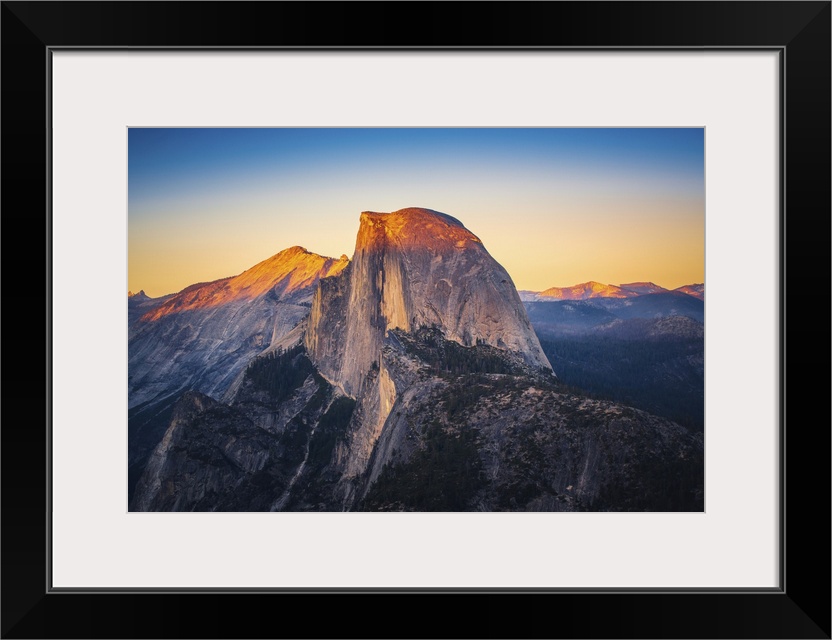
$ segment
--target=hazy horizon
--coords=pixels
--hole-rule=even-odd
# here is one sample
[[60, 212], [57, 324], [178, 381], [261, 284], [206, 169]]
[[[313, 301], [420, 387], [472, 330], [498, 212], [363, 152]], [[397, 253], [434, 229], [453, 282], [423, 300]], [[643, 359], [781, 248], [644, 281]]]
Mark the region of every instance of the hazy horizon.
[[[618, 282], [606, 282], [593, 278], [585, 278], [585, 279], [567, 284], [554, 284], [538, 289], [531, 289], [520, 286], [515, 282], [515, 286], [518, 291], [528, 291], [539, 292], [553, 288], [569, 288], [590, 282], [600, 282], [601, 284], [619, 286], [623, 284], [630, 284], [650, 282], [666, 289], [671, 290], [687, 285], [704, 284], [704, 280], [686, 282], [675, 286], [667, 286], [662, 282], [652, 279], [633, 280]], [[143, 291], [149, 298], [157, 298], [178, 293], [189, 286], [197, 284], [202, 284], [235, 277], [252, 267], [276, 255], [281, 251], [253, 262], [249, 266], [237, 273], [228, 274], [224, 276], [198, 279], [191, 282], [176, 290], [159, 293], [148, 291], [146, 287], [128, 288], [128, 292], [135, 294]], [[338, 259], [342, 256], [331, 256], [319, 254], [326, 258]], [[312, 253], [319, 253], [308, 247], [300, 247]], [[352, 260], [352, 255], [341, 254]], [[301, 245], [293, 245], [282, 250]]]
[[310, 252], [333, 257], [352, 256], [361, 211], [393, 211], [409, 207], [431, 208], [459, 219], [510, 274], [518, 290], [536, 291], [594, 281], [612, 285], [648, 280], [668, 289], [704, 281], [704, 130], [700, 128], [600, 129], [183, 129], [130, 128], [129, 132], [128, 289], [155, 297], [177, 292], [192, 284], [234, 276], [289, 247], [302, 246]]

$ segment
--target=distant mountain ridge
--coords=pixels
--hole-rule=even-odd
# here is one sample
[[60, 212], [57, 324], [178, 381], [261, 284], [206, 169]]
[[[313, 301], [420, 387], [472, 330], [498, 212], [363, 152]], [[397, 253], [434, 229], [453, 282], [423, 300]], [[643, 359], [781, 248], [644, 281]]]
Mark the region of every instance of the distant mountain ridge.
[[674, 291], [682, 292], [697, 298], [704, 301], [705, 291], [705, 286], [702, 282], [698, 284], [694, 284], [686, 285], [674, 289]]
[[[636, 282], [617, 285], [605, 284], [594, 281], [590, 281], [567, 287], [553, 287], [539, 292], [527, 290], [518, 291], [522, 302], [547, 301], [587, 300], [601, 298], [608, 298], [621, 299], [657, 293], [666, 293], [671, 291], [651, 282]], [[691, 284], [678, 287], [672, 291], [684, 293], [704, 301], [704, 284]]]
[[620, 287], [613, 285], [607, 285], [592, 281], [564, 288], [554, 287], [545, 290], [537, 294], [538, 299], [581, 300], [600, 297], [606, 297], [621, 298], [628, 297], [630, 294]]
[[667, 291], [624, 298], [596, 298], [584, 300], [537, 300], [525, 302], [529, 317], [545, 351], [557, 368], [562, 381], [611, 400], [624, 403], [675, 421], [695, 430], [704, 429], [704, 301], [680, 291]]

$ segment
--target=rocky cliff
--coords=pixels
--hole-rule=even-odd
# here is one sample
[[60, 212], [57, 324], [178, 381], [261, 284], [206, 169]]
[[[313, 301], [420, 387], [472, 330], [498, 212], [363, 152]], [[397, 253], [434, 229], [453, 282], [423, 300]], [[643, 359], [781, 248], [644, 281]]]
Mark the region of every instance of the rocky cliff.
[[353, 261], [339, 279], [321, 284], [314, 298], [305, 342], [311, 357], [325, 375], [341, 385], [348, 394], [354, 394], [373, 363], [378, 361], [382, 343], [388, 330], [396, 328], [409, 332], [423, 326], [439, 326], [446, 338], [464, 345], [487, 344], [512, 352], [532, 366], [552, 369], [543, 353], [510, 276], [488, 253], [479, 239], [453, 217], [427, 209], [410, 208], [390, 213], [362, 212]]
[[320, 278], [339, 274], [349, 262], [345, 255], [336, 260], [311, 253], [300, 247], [291, 247], [258, 264], [237, 276], [190, 286], [177, 294], [139, 303], [136, 296], [130, 297], [128, 305], [133, 322], [129, 327], [128, 353], [129, 455], [132, 487], [141, 472], [149, 454], [159, 441], [169, 420], [172, 405], [182, 393], [189, 390], [203, 393], [217, 399], [230, 399], [233, 387], [252, 358], [276, 347], [308, 315], [312, 297]]
[[304, 343], [310, 357], [324, 377], [358, 402], [351, 446], [344, 454], [347, 477], [363, 473], [389, 412], [403, 388], [391, 376], [382, 357], [382, 348], [389, 339], [389, 330], [397, 329], [407, 333], [426, 327], [436, 327], [445, 339], [467, 346], [489, 344], [532, 369], [551, 372], [551, 366], [539, 344], [510, 276], [488, 253], [480, 240], [455, 218], [429, 209], [409, 208], [390, 213], [362, 212], [354, 255], [349, 266], [337, 277], [322, 280], [313, 301]]
[[345, 255], [338, 260], [311, 253], [300, 247], [292, 247], [281, 252], [237, 276], [190, 286], [144, 313], [133, 326], [134, 333], [129, 342], [129, 407], [135, 407], [173, 389], [192, 389], [220, 398], [250, 359], [280, 339], [308, 314], [312, 297], [319, 279], [339, 273], [349, 262]]
[[[394, 329], [382, 352], [383, 367], [399, 389], [362, 473], [351, 472], [348, 462], [355, 445], [355, 426], [363, 421], [359, 405], [320, 378], [300, 345], [275, 357], [257, 359], [247, 370], [235, 401], [227, 405], [189, 391], [177, 403], [169, 426], [137, 487], [133, 510], [258, 511], [358, 510], [455, 511], [699, 511], [703, 505], [703, 439], [676, 424], [629, 407], [576, 395], [550, 376], [529, 375], [497, 348], [480, 345], [466, 347], [444, 339], [437, 329], [423, 329], [411, 334]], [[368, 381], [386, 375], [373, 369]]]
[[247, 370], [234, 402], [226, 405], [194, 390], [184, 393], [174, 406], [170, 422], [161, 440], [155, 448], [136, 487], [130, 509], [141, 511], [259, 511], [332, 509], [338, 503], [331, 495], [335, 479], [327, 467], [336, 441], [351, 416], [354, 401], [343, 396], [317, 375], [300, 347], [253, 360]]
[[619, 404], [583, 397], [561, 387], [558, 383], [522, 375], [485, 373], [456, 374], [447, 366], [438, 375], [428, 373], [427, 367], [395, 404], [371, 460], [361, 493], [353, 508], [374, 511], [698, 511], [703, 509], [704, 456], [702, 434], [693, 434], [677, 424]]

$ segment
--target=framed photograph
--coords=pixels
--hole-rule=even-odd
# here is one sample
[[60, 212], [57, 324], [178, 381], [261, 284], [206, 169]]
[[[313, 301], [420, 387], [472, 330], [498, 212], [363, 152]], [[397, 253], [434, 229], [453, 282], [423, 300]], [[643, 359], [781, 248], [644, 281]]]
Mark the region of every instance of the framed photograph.
[[[3, 581], [3, 637], [250, 637], [273, 633], [273, 611], [305, 595], [333, 611], [315, 631], [293, 622], [290, 635], [375, 635], [350, 624], [358, 598], [386, 595], [385, 604], [410, 621], [417, 593], [473, 620], [472, 635], [603, 637], [829, 637], [829, 446], [828, 377], [811, 373], [814, 354], [828, 354], [830, 163], [830, 3], [609, 3], [559, 3], [462, 5], [464, 22], [437, 4], [398, 4], [408, 15], [392, 41], [368, 26], [378, 4], [310, 5], [290, 3], [5, 3], [2, 9], [4, 199], [7, 229], [6, 295], [8, 335], [35, 348], [6, 362], [5, 407], [32, 406], [37, 418], [7, 408], [3, 445]], [[638, 339], [659, 328], [701, 341], [683, 361], [702, 364], [702, 401], [684, 395], [690, 384], [641, 386], [621, 402], [623, 367], [613, 389], [588, 362], [621, 360], [615, 338], [638, 326]], [[676, 275], [565, 275], [588, 255], [618, 256], [665, 254]], [[522, 420], [524, 394], [559, 402], [556, 413], [598, 430], [602, 414], [632, 445], [563, 422], [558, 433]], [[617, 457], [640, 462], [625, 474], [604, 476], [585, 454], [574, 477], [550, 461], [572, 453], [566, 433], [613, 468]], [[477, 616], [484, 600], [545, 605], [555, 617]], [[162, 627], [146, 604], [177, 613], [179, 628]], [[494, 409], [509, 380], [517, 387], [511, 413]], [[437, 635], [418, 615], [407, 633]], [[569, 234], [572, 223], [595, 235], [595, 243]], [[271, 276], [293, 250], [285, 282]], [[450, 292], [464, 288], [471, 313]], [[208, 326], [229, 309], [236, 319]], [[570, 318], [609, 314], [603, 323]], [[629, 205], [630, 228], [617, 227]], [[672, 297], [673, 313], [655, 306]], [[819, 313], [820, 330], [805, 326]]]
[[[704, 512], [705, 129], [701, 127], [613, 128], [399, 128], [137, 128], [128, 130], [128, 505], [130, 512], [396, 512], [423, 513], [508, 512]], [[396, 201], [429, 203], [436, 208], [402, 207]]]

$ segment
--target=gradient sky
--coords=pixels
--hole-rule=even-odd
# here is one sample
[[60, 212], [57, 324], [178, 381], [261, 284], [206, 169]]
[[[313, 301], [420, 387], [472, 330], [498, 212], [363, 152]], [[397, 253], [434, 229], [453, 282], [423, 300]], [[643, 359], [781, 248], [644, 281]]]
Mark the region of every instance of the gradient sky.
[[361, 211], [392, 211], [408, 207], [425, 207], [453, 215], [481, 239], [493, 257], [507, 269], [518, 289], [540, 290], [595, 280], [609, 285], [647, 280], [668, 288], [704, 281], [704, 130], [700, 128], [605, 129], [510, 128], [506, 129], [359, 129], [270, 129], [130, 128], [129, 133], [128, 286], [133, 292], [143, 289], [151, 298], [178, 291], [191, 284], [235, 275], [290, 246], [299, 245], [324, 256], [352, 255]]

